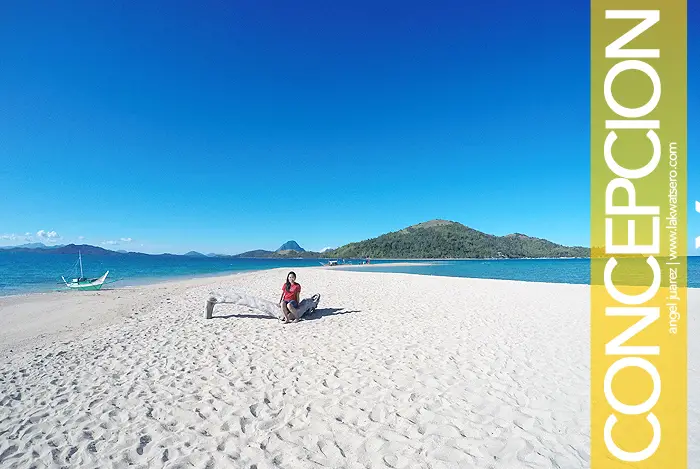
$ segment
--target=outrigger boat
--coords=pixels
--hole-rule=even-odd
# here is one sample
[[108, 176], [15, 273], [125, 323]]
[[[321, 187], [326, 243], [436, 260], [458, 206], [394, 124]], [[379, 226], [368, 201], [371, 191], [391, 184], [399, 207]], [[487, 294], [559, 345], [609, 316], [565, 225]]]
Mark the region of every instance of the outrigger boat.
[[108, 271], [98, 278], [86, 278], [83, 272], [82, 257], [79, 250], [79, 258], [78, 262], [80, 266], [80, 277], [76, 278], [73, 278], [71, 282], [67, 281], [64, 276], [61, 277], [68, 288], [79, 290], [100, 290], [104, 283], [110, 271]]

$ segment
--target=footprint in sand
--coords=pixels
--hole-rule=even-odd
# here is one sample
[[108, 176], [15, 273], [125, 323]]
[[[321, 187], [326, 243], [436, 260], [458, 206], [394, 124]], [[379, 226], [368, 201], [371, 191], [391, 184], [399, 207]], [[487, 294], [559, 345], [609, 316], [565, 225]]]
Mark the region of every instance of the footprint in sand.
[[240, 422], [241, 432], [245, 434], [246, 432], [246, 428], [250, 422], [250, 420], [244, 417], [241, 417]]
[[0, 463], [4, 461], [5, 459], [13, 454], [18, 450], [18, 446], [16, 445], [12, 445], [0, 454]]
[[142, 436], [141, 436], [139, 441], [139, 445], [136, 450], [138, 455], [143, 455], [144, 449], [144, 447], [148, 445], [151, 441], [151, 437], [148, 435], [144, 435]]
[[71, 447], [68, 452], [67, 456], [66, 457], [66, 462], [70, 462], [70, 461], [74, 454], [78, 451], [77, 447]]

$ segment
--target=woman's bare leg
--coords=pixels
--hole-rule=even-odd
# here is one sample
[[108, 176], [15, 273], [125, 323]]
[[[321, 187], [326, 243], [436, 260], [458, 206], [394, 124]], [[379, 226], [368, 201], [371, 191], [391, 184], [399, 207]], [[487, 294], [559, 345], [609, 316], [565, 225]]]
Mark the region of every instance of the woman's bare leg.
[[291, 321], [289, 310], [287, 308], [287, 304], [283, 302], [281, 305], [281, 309], [284, 317], [284, 321], [287, 322]]
[[287, 304], [288, 311], [291, 313], [292, 320], [294, 320], [298, 319], [298, 315], [299, 309], [296, 308], [288, 303]]

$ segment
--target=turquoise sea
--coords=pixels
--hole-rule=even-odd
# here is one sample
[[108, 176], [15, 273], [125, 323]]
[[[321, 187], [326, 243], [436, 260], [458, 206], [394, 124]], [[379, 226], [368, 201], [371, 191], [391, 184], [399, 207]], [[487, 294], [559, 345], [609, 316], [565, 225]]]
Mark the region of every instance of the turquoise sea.
[[[590, 284], [590, 259], [508, 259], [506, 260], [472, 260], [442, 261], [417, 265], [410, 264], [385, 266], [380, 264], [369, 267], [373, 271], [403, 273], [426, 275], [526, 281], [551, 283], [584, 284]], [[688, 287], [700, 288], [700, 257], [688, 257]], [[646, 265], [639, 265], [640, 274], [635, 276], [640, 285], [649, 285], [648, 277], [649, 269]], [[368, 268], [362, 267], [362, 271]]]
[[[83, 257], [85, 276], [98, 276], [110, 270], [108, 281], [118, 280], [104, 288], [116, 288], [177, 278], [211, 275], [217, 275], [282, 267], [291, 269], [299, 267], [317, 266], [326, 260], [308, 259], [235, 259], [156, 256], [114, 256]], [[396, 261], [373, 260], [371, 265], [356, 268], [363, 270], [429, 275], [577, 284], [588, 284], [590, 280], [589, 270], [590, 261], [586, 259], [513, 259], [505, 260]], [[64, 254], [12, 253], [0, 253], [0, 296], [57, 290], [61, 290], [60, 277], [73, 275], [77, 256]], [[689, 287], [700, 288], [700, 257], [690, 257], [688, 263]], [[362, 262], [358, 260], [345, 260], [356, 264]]]
[[[179, 256], [149, 256], [111, 255], [109, 256], [83, 256], [84, 276], [89, 277], [97, 277], [109, 270], [107, 282], [103, 288], [116, 288], [179, 278], [191, 278], [197, 276], [211, 276], [283, 267], [291, 269], [298, 267], [318, 266], [328, 260], [308, 259], [255, 259], [191, 257]], [[0, 252], [0, 296], [60, 290], [66, 289], [61, 279], [62, 274], [67, 279], [77, 276], [77, 255], [71, 254], [38, 253], [28, 252]], [[360, 264], [361, 260], [349, 261]]]

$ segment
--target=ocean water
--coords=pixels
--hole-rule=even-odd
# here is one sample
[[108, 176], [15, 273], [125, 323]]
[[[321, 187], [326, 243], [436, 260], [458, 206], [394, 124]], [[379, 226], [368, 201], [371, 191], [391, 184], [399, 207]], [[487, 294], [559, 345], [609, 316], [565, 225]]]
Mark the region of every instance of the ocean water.
[[[580, 284], [590, 284], [590, 259], [505, 259], [503, 260], [473, 260], [441, 261], [419, 265], [408, 264], [404, 265], [370, 265], [358, 269], [348, 268], [350, 270], [371, 270], [377, 272], [386, 272], [441, 276], [461, 277], [555, 283]], [[688, 257], [688, 287], [700, 288], [700, 257]], [[649, 266], [639, 265], [634, 268], [639, 274], [633, 276], [635, 284], [644, 285], [650, 284]]]
[[[237, 259], [131, 256], [95, 256], [83, 258], [84, 272], [87, 277], [96, 277], [109, 270], [108, 284], [104, 288], [116, 288], [160, 281], [168, 279], [210, 275], [218, 275], [275, 268], [287, 268], [291, 270], [298, 267], [318, 266], [326, 260], [310, 259]], [[514, 259], [510, 260], [409, 261], [372, 260], [371, 266], [344, 267], [351, 270], [404, 273], [423, 275], [447, 276], [555, 283], [590, 284], [590, 261], [586, 259]], [[0, 251], [0, 296], [66, 289], [61, 282], [61, 275], [72, 278], [75, 274], [76, 256], [65, 254], [6, 253]], [[700, 257], [690, 257], [688, 261], [688, 278], [690, 287], [700, 288]], [[641, 275], [640, 282], [647, 281]]]
[[[86, 277], [97, 277], [110, 270], [107, 282], [103, 288], [116, 288], [177, 278], [190, 278], [196, 276], [219, 275], [283, 267], [291, 269], [298, 267], [318, 266], [328, 260], [308, 259], [242, 259], [204, 258], [175, 256], [83, 256], [83, 269]], [[78, 259], [77, 255], [22, 252], [9, 253], [0, 251], [0, 296], [60, 290], [66, 290], [61, 278], [62, 274], [69, 280], [79, 275], [79, 270], [75, 267]], [[349, 261], [359, 263], [359, 260]]]

